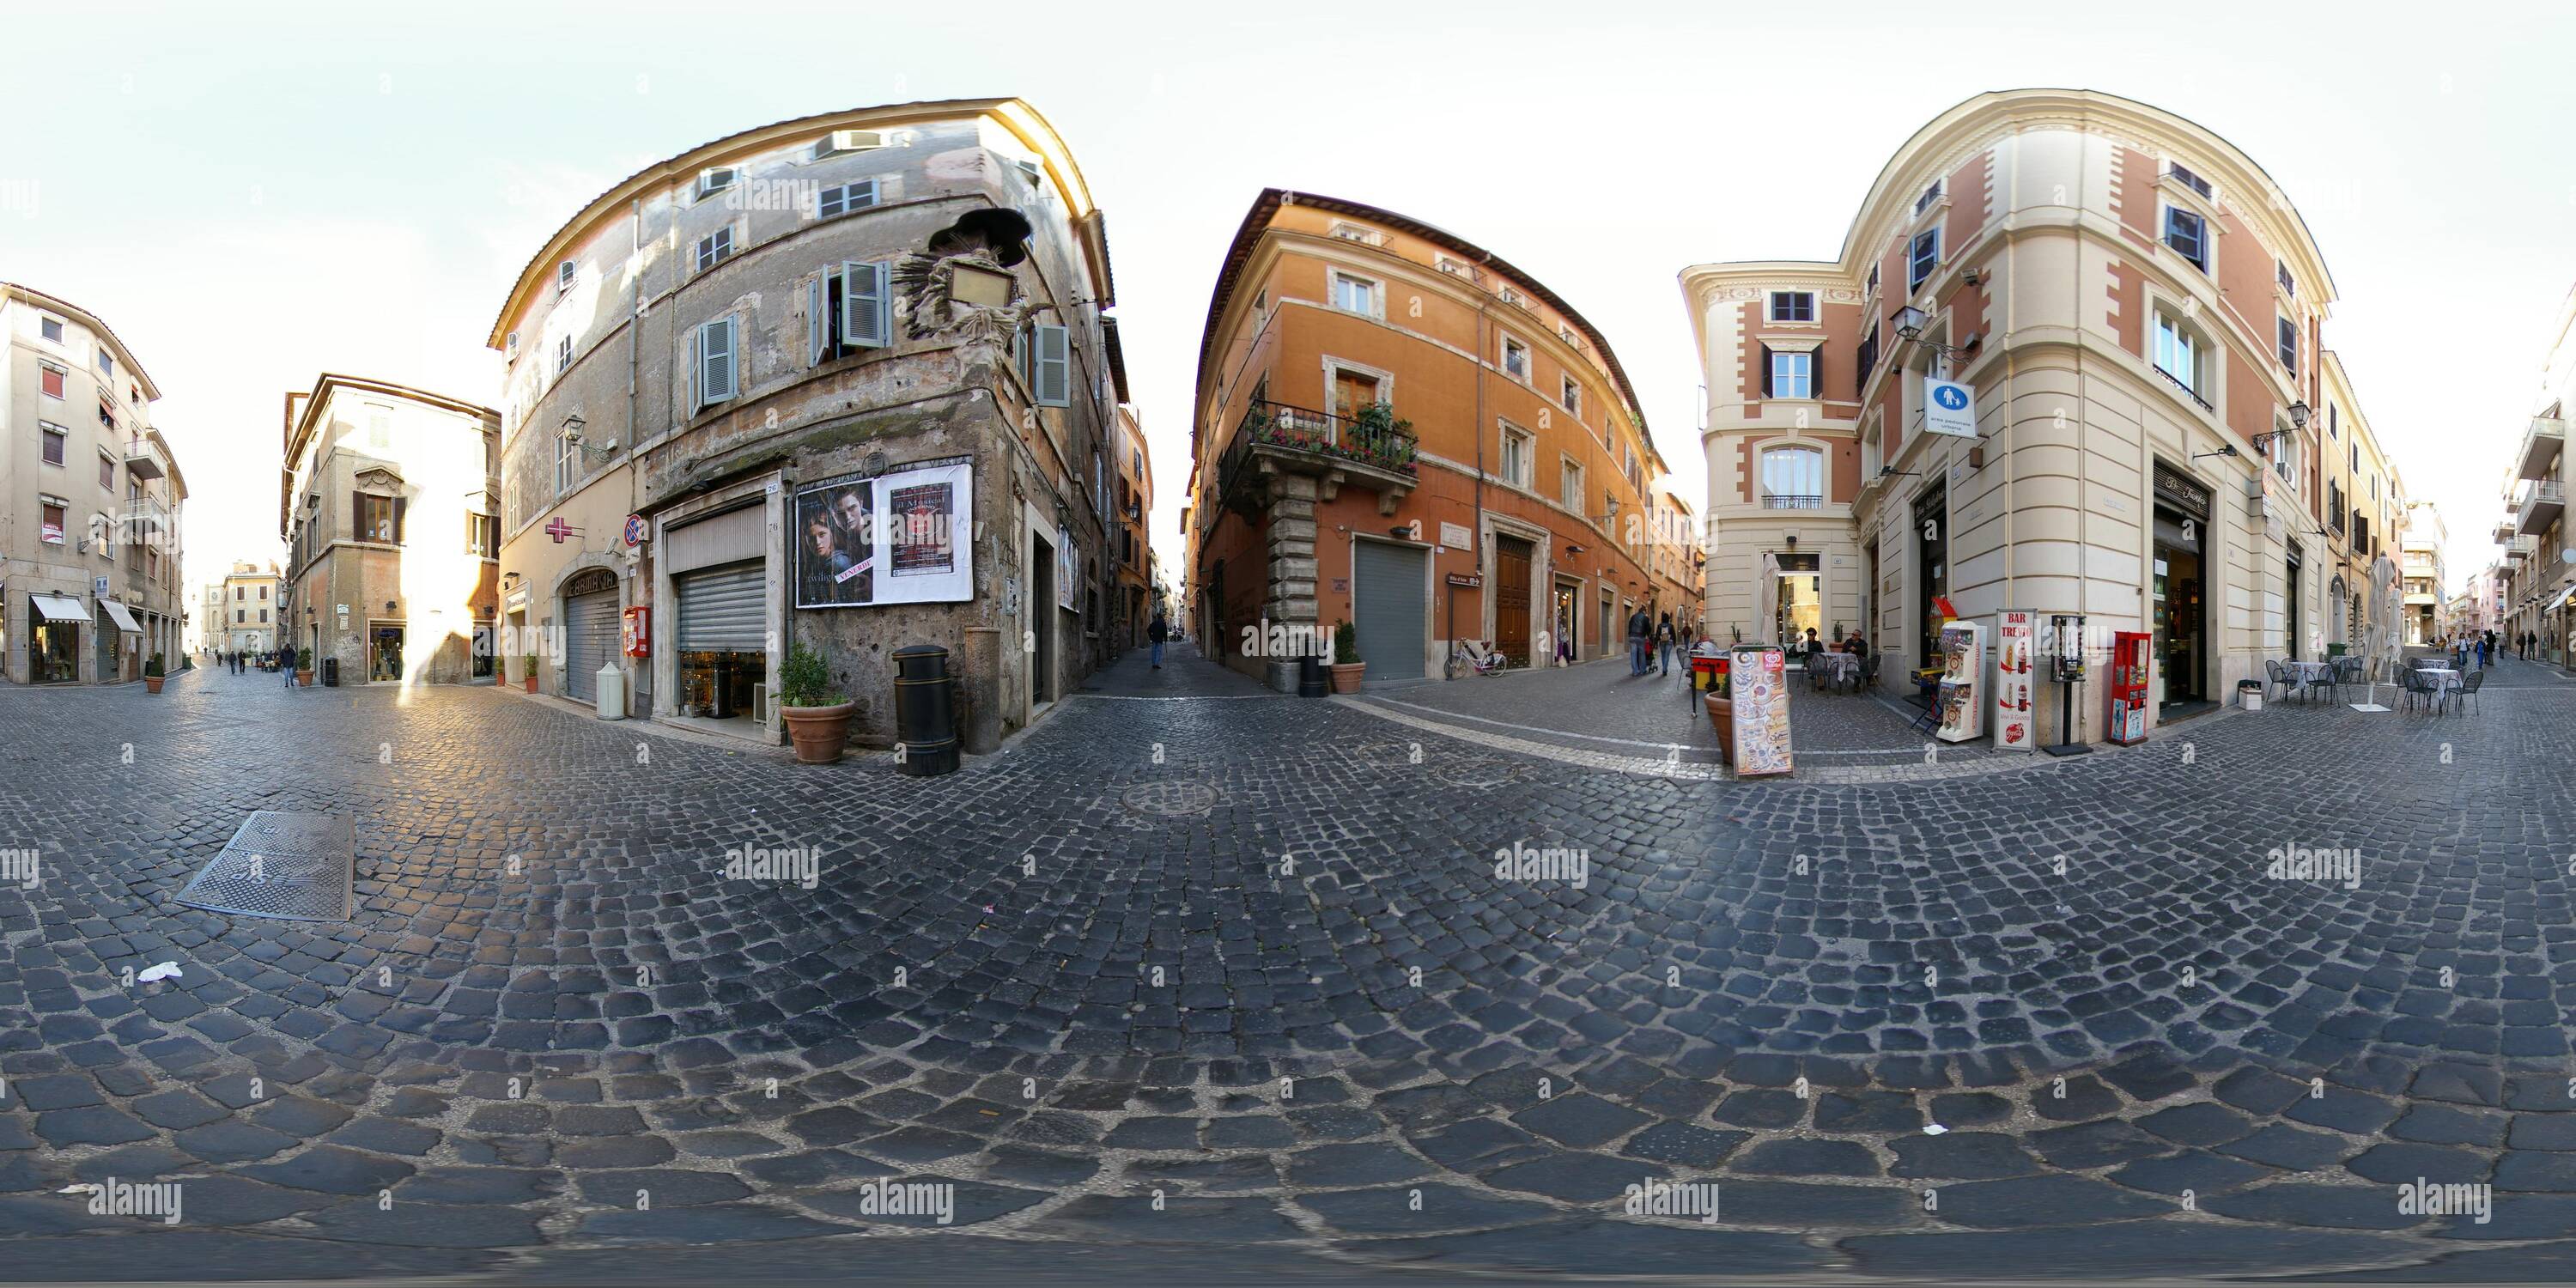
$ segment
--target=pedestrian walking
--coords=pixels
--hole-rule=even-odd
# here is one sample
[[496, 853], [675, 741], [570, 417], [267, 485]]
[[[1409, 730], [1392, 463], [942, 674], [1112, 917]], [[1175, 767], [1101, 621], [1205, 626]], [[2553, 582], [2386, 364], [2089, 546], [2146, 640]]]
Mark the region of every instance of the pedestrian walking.
[[277, 651], [277, 660], [284, 679], [285, 687], [295, 687], [296, 679], [293, 657], [288, 649], [281, 646]]
[[1627, 632], [1632, 676], [1642, 676], [1650, 669], [1648, 663], [1648, 640], [1653, 626], [1647, 608], [1639, 607], [1633, 611], [1627, 621]]
[[1670, 613], [1664, 613], [1660, 617], [1656, 627], [1657, 650], [1660, 661], [1660, 675], [1669, 675], [1670, 663], [1677, 638], [1677, 631]]
[[1158, 609], [1149, 623], [1148, 634], [1151, 647], [1151, 669], [1161, 669], [1161, 661], [1169, 634], [1168, 622]]

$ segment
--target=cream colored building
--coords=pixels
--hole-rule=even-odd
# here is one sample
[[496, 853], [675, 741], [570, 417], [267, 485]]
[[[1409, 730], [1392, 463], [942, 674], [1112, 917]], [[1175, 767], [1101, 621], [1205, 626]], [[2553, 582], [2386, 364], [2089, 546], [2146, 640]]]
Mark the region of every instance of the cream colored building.
[[496, 673], [495, 592], [497, 569], [498, 413], [471, 403], [379, 380], [324, 373], [311, 391], [285, 395], [279, 525], [288, 548], [281, 615], [289, 644], [312, 651], [319, 682], [336, 677], [339, 683], [452, 683], [491, 680]]
[[[2404, 514], [2402, 480], [2366, 417], [2338, 354], [2329, 349], [2324, 355], [2323, 435], [2320, 440], [2325, 536], [2329, 567], [2324, 614], [2327, 647], [2342, 646], [2347, 652], [2364, 652], [2372, 640], [2402, 636], [2401, 605], [2394, 580], [2385, 599], [2373, 596], [2371, 579], [2382, 558], [2393, 575], [2401, 555], [2395, 536]], [[2389, 637], [2373, 635], [2374, 628], [2396, 633]], [[2374, 619], [2374, 605], [2386, 615]]]
[[259, 653], [273, 650], [279, 645], [279, 591], [282, 576], [274, 563], [263, 569], [257, 562], [236, 561], [222, 582], [211, 590], [215, 602], [210, 605], [214, 644], [219, 651]]
[[2455, 630], [2449, 611], [2445, 549], [2447, 540], [2446, 527], [2436, 505], [2429, 501], [2409, 501], [2405, 508], [2401, 541], [2402, 558], [2404, 643], [2411, 646], [2428, 646], [2447, 640]]
[[1123, 403], [1117, 408], [1117, 436], [1113, 449], [1117, 478], [1110, 556], [1115, 566], [1114, 635], [1118, 649], [1141, 647], [1148, 643], [1147, 632], [1158, 602], [1149, 529], [1155, 488], [1145, 436], [1133, 407]]
[[105, 322], [75, 304], [23, 286], [0, 282], [0, 507], [0, 673], [15, 684], [110, 683], [138, 680], [154, 654], [176, 670], [192, 601], [182, 588], [182, 517], [188, 490], [170, 448], [151, 418], [160, 390]]
[[2567, 451], [2568, 417], [2576, 411], [2576, 290], [2563, 300], [2543, 362], [2541, 386], [2509, 461], [2504, 486], [2504, 513], [2493, 532], [2504, 556], [2503, 619], [2499, 634], [2518, 641], [2526, 633], [2534, 637], [2532, 656], [2564, 667], [2576, 662], [2570, 641], [2576, 641], [2576, 529], [2567, 520], [2566, 497], [2572, 469]]
[[[2091, 91], [2027, 90], [1976, 95], [1916, 131], [1879, 174], [1831, 262], [1760, 261], [1694, 266], [1682, 275], [1708, 386], [1709, 628], [1719, 639], [1785, 636], [1793, 607], [1823, 623], [1865, 623], [1891, 689], [1935, 653], [1940, 600], [1991, 628], [2003, 608], [2037, 613], [2044, 652], [2055, 615], [2082, 615], [2090, 675], [2078, 694], [2077, 737], [2101, 739], [2113, 631], [2150, 634], [2150, 725], [2217, 703], [2271, 658], [2322, 656], [2331, 558], [2322, 534], [2320, 334], [2335, 288], [2299, 214], [2256, 162], [2209, 129], [2146, 104]], [[2039, 675], [2035, 726], [2055, 740], [2061, 688]], [[1957, 408], [1932, 403], [1936, 380], [1967, 386]]]

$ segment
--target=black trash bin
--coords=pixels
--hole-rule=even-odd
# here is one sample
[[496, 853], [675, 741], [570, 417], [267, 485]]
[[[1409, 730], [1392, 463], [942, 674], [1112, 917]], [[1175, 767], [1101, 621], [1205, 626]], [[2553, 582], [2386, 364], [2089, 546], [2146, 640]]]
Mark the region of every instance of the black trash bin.
[[895, 685], [896, 735], [904, 750], [898, 772], [912, 776], [935, 776], [955, 772], [959, 767], [954, 684], [947, 670], [948, 649], [926, 644], [901, 647], [892, 653], [898, 669]]
[[335, 657], [324, 657], [320, 664], [322, 683], [328, 687], [337, 687], [339, 683], [339, 660]]
[[1329, 682], [1321, 660], [1312, 654], [1300, 655], [1299, 663], [1298, 696], [1305, 698], [1319, 698], [1329, 695]]

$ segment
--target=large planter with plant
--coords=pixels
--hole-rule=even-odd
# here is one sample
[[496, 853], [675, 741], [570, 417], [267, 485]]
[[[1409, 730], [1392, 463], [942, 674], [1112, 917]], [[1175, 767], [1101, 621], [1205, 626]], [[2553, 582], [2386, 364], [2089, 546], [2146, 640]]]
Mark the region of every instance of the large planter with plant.
[[296, 650], [295, 674], [298, 687], [311, 687], [314, 681], [313, 660], [313, 650], [307, 647]]
[[149, 657], [144, 669], [144, 680], [149, 694], [161, 693], [165, 682], [165, 662], [163, 654], [155, 653]]
[[538, 682], [537, 655], [532, 652], [523, 656], [523, 681], [525, 692], [532, 694], [536, 693]]
[[1723, 671], [1715, 677], [1715, 686], [1704, 696], [1704, 705], [1713, 726], [1722, 760], [1732, 764], [1734, 747], [1730, 677]]
[[1356, 628], [1351, 622], [1343, 621], [1337, 625], [1333, 636], [1334, 652], [1334, 663], [1327, 668], [1330, 674], [1332, 692], [1338, 694], [1354, 693], [1360, 691], [1366, 664], [1359, 656], [1356, 646]]
[[823, 659], [806, 645], [793, 644], [781, 669], [781, 710], [799, 763], [822, 764], [837, 762], [842, 757], [855, 704], [828, 687], [829, 676]]

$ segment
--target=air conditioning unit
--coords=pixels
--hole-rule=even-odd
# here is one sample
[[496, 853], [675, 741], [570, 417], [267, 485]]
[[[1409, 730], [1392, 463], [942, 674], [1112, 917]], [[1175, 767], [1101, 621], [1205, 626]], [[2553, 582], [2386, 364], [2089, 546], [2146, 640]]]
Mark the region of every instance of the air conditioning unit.
[[814, 155], [816, 159], [847, 153], [881, 148], [891, 145], [891, 137], [887, 132], [849, 129], [833, 131], [815, 145]]

